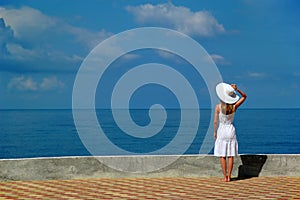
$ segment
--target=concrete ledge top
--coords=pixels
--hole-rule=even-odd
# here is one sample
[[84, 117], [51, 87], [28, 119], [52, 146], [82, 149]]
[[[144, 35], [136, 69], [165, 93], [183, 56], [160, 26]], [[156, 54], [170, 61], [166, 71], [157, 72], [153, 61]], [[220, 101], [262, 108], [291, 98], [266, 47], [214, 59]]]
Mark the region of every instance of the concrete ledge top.
[[[181, 155], [112, 155], [94, 156], [63, 156], [45, 157], [38, 157], [20, 158], [8, 158], [0, 159], [0, 163], [1, 161], [12, 160], [31, 160], [50, 159], [56, 159], [75, 158], [108, 158], [106, 157], [115, 158], [120, 158], [129, 157], [127, 158], [134, 157], [215, 157], [214, 155], [210, 154], [185, 154]], [[272, 156], [299, 156], [300, 158], [300, 154], [240, 154], [236, 157], [243, 156], [261, 155]]]

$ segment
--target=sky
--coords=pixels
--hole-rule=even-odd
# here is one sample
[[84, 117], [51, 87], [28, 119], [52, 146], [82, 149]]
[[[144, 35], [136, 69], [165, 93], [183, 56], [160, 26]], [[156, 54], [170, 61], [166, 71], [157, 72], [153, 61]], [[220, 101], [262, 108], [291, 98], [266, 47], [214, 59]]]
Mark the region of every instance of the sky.
[[[160, 27], [175, 30], [188, 35], [203, 47], [214, 61], [224, 81], [228, 83], [234, 83], [249, 96], [246, 101], [242, 108], [300, 108], [300, 2], [296, 0], [243, 0], [239, 1], [193, 0], [184, 1], [180, 0], [165, 1], [155, 0], [114, 0], [110, 1], [102, 0], [51, 0], [46, 1], [32, 0], [1, 0], [0, 5], [0, 109], [67, 109], [72, 108], [72, 92], [77, 73], [84, 60], [99, 43], [124, 31], [144, 27]], [[151, 62], [159, 62], [183, 68], [185, 75], [193, 74], [193, 71], [184, 71], [191, 66], [179, 57], [168, 52], [158, 51], [142, 50], [122, 57], [114, 63], [117, 67], [106, 74], [109, 80], [119, 78], [115, 74], [130, 66]], [[151, 103], [145, 92], [150, 96], [174, 98], [170, 92], [165, 95], [161, 94], [163, 89], [156, 85], [152, 88], [144, 87], [144, 93], [137, 91], [134, 95], [136, 99], [131, 102], [133, 107], [142, 107]], [[202, 107], [211, 107], [206, 86], [200, 79], [196, 94], [203, 98]], [[101, 102], [107, 91], [102, 91], [100, 87], [111, 88], [112, 86], [98, 85], [99, 90], [95, 96], [96, 102]], [[167, 101], [161, 97], [159, 101]], [[173, 106], [179, 104], [175, 100]]]

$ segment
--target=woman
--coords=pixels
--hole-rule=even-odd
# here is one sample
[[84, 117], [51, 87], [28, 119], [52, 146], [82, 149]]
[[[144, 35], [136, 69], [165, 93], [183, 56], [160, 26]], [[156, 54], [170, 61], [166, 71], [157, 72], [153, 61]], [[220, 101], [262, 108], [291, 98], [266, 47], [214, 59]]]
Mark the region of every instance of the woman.
[[[231, 180], [231, 174], [233, 166], [234, 160], [234, 156], [236, 156], [238, 152], [238, 144], [236, 138], [235, 128], [233, 124], [234, 115], [239, 106], [244, 102], [247, 97], [245, 93], [238, 89], [236, 85], [234, 84], [219, 83], [216, 87], [216, 91], [218, 96], [220, 100], [220, 104], [216, 105], [215, 109], [214, 126], [214, 134], [215, 142], [214, 155], [220, 157], [220, 161], [224, 177], [223, 181], [228, 182]], [[242, 96], [241, 98], [237, 95], [235, 91], [236, 91]], [[227, 166], [226, 159], [228, 156], [228, 164]], [[228, 168], [228, 173], [226, 172]]]

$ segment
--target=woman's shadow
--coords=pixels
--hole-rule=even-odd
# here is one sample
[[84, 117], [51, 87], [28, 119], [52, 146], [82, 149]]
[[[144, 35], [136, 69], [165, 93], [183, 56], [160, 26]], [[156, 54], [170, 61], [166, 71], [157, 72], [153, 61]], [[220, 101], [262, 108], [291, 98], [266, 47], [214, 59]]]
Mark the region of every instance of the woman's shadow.
[[241, 155], [242, 165], [239, 166], [238, 171], [238, 176], [237, 178], [233, 178], [233, 180], [241, 180], [250, 178], [254, 177], [258, 177], [261, 171], [263, 166], [265, 163], [267, 159], [267, 155]]

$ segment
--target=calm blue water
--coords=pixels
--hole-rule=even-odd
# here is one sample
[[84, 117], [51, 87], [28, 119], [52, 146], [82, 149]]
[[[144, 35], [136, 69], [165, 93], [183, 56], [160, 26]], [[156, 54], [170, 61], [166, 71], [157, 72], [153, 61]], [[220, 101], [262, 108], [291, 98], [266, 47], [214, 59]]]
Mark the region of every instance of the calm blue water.
[[[74, 124], [72, 110], [0, 110], [0, 159], [9, 158], [51, 157], [56, 156], [81, 156], [90, 155], [81, 141]], [[300, 154], [300, 109], [241, 109], [236, 113], [235, 123], [240, 154]], [[176, 135], [180, 118], [180, 110], [168, 110], [168, 118], [164, 128], [159, 135], [144, 139], [138, 139], [123, 134], [119, 134], [119, 129], [111, 118], [111, 112], [108, 110], [97, 110], [99, 120], [102, 119], [101, 123], [109, 138], [117, 145], [126, 150], [138, 153], [146, 153], [162, 147], [170, 142]], [[202, 143], [203, 137], [203, 133], [206, 133], [210, 116], [210, 110], [201, 110], [200, 128], [194, 140], [185, 153], [188, 154], [197, 154]], [[147, 110], [132, 110], [131, 114], [136, 123], [140, 125], [147, 125], [149, 119]], [[104, 144], [102, 148], [106, 148]]]

